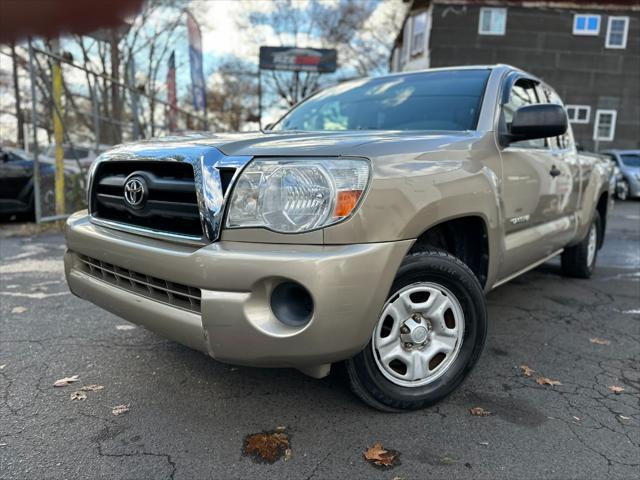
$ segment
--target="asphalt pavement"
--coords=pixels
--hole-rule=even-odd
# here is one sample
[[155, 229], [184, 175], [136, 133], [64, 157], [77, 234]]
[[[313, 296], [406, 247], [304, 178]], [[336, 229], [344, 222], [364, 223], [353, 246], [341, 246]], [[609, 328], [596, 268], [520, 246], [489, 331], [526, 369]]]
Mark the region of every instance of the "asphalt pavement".
[[[590, 281], [561, 278], [557, 259], [489, 293], [489, 330], [486, 348], [470, 378], [451, 396], [434, 407], [413, 413], [383, 414], [366, 407], [352, 395], [339, 367], [327, 379], [315, 380], [294, 370], [256, 369], [230, 366], [132, 325], [70, 294], [63, 279], [63, 237], [58, 233], [9, 237], [16, 225], [0, 225], [0, 359], [0, 479], [83, 478], [186, 479], [198, 478], [361, 479], [441, 479], [638, 478], [640, 459], [640, 200], [617, 203], [594, 277]], [[259, 463], [241, 453], [245, 435], [285, 426], [290, 441], [291, 457], [271, 464]], [[363, 451], [377, 441], [400, 453], [400, 465], [386, 469], [375, 468], [363, 460]], [[72, 400], [69, 395], [91, 384], [105, 388], [84, 393], [86, 400]], [[54, 381], [78, 374], [78, 381], [66, 387], [53, 388]], [[468, 410], [477, 406], [492, 414], [473, 417]], [[111, 411], [118, 405], [128, 405], [129, 411], [116, 417]], [[542, 376], [562, 384], [542, 386], [535, 381]], [[529, 377], [522, 374], [522, 364], [536, 371]]]

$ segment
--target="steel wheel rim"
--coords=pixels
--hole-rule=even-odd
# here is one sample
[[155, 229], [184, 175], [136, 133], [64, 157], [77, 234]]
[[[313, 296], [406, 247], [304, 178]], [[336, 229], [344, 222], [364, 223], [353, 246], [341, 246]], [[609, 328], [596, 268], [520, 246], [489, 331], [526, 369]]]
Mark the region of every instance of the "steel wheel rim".
[[589, 267], [594, 263], [597, 246], [597, 234], [596, 225], [594, 224], [590, 227], [588, 244], [587, 257], [587, 263]]
[[372, 336], [372, 353], [380, 372], [392, 383], [405, 387], [420, 387], [433, 382], [447, 372], [459, 354], [463, 342], [465, 322], [463, 310], [457, 298], [446, 288], [433, 282], [422, 282], [409, 285], [394, 293], [386, 303]]

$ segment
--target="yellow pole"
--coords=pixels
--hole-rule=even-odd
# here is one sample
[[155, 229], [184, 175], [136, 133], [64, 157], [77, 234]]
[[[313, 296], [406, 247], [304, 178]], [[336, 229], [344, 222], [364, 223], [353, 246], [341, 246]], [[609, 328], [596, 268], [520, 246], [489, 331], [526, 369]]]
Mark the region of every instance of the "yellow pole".
[[62, 74], [59, 60], [55, 59], [52, 65], [53, 100], [54, 104], [53, 113], [53, 119], [55, 146], [55, 189], [56, 215], [62, 215], [65, 213], [64, 176], [64, 158], [63, 141], [64, 133], [62, 120], [60, 116], [62, 109], [61, 94], [62, 96]]

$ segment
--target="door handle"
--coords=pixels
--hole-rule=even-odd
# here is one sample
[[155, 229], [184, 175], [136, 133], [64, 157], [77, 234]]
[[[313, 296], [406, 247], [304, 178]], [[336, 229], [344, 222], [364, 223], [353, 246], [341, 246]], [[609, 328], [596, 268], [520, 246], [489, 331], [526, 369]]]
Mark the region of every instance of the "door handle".
[[557, 169], [557, 168], [554, 164], [549, 172], [549, 174], [553, 177], [555, 177], [561, 174], [561, 170]]

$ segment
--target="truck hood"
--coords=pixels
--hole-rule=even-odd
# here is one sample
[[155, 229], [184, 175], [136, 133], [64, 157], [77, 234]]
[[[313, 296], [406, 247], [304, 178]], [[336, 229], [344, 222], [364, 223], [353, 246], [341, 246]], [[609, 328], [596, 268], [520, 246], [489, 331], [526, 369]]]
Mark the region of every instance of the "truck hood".
[[383, 142], [387, 148], [394, 143], [404, 144], [419, 140], [423, 151], [438, 150], [453, 143], [465, 142], [474, 137], [473, 132], [396, 132], [374, 131], [316, 132], [258, 132], [218, 134], [206, 133], [164, 137], [115, 147], [111, 152], [124, 153], [128, 151], [139, 154], [143, 152], [151, 156], [160, 156], [168, 150], [194, 147], [198, 148], [215, 147], [227, 156], [346, 156], [350, 155], [367, 156], [376, 156], [376, 145]]

